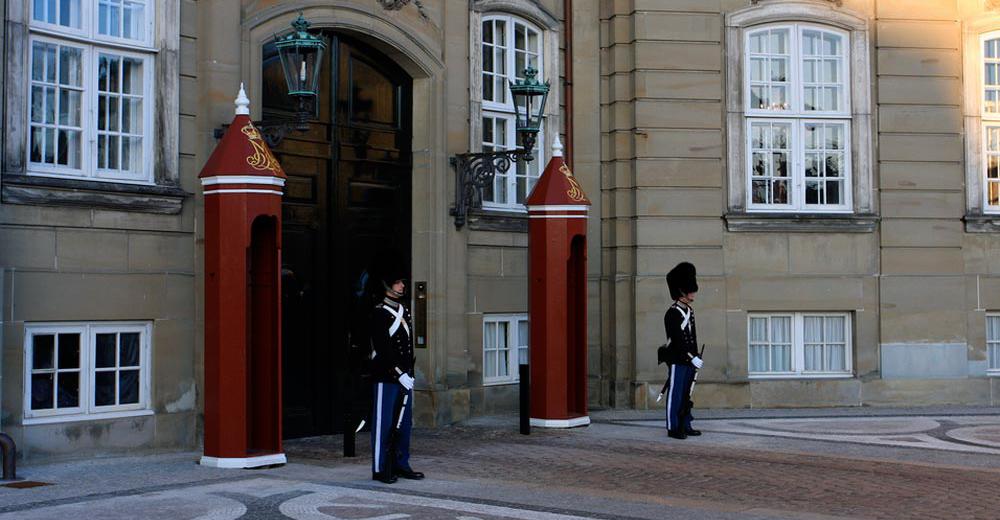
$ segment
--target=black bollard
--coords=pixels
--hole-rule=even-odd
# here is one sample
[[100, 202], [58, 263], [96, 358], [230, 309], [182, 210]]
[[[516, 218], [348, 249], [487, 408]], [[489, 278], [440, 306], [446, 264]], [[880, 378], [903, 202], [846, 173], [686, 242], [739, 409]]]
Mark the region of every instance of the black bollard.
[[9, 435], [0, 432], [0, 449], [2, 449], [2, 480], [16, 480], [16, 447], [14, 441]]
[[520, 433], [524, 435], [530, 435], [530, 373], [528, 364], [519, 364], [519, 373], [520, 383], [519, 387], [520, 395]]

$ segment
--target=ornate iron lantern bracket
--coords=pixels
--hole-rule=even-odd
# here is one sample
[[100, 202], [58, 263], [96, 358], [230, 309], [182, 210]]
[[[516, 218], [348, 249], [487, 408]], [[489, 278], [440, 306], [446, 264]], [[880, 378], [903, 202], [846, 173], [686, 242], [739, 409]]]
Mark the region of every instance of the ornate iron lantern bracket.
[[455, 219], [456, 229], [460, 229], [468, 221], [468, 214], [471, 209], [482, 207], [482, 192], [484, 188], [492, 185], [497, 174], [504, 174], [513, 166], [522, 161], [528, 162], [535, 159], [530, 151], [522, 149], [495, 152], [458, 154], [450, 159], [450, 163], [456, 169], [455, 203], [450, 213]]
[[[548, 82], [543, 84], [536, 80], [537, 70], [529, 66], [524, 72], [523, 80], [509, 82], [515, 114], [515, 128], [523, 148], [511, 150], [477, 153], [465, 153], [454, 156], [450, 161], [456, 172], [455, 203], [450, 212], [455, 219], [456, 229], [460, 229], [468, 221], [468, 214], [471, 209], [482, 207], [482, 195], [483, 189], [493, 184], [494, 178], [497, 174], [505, 174], [511, 167], [521, 161], [528, 162], [533, 160], [532, 150], [541, 127], [544, 109], [550, 87]], [[536, 107], [533, 99], [541, 97]]]

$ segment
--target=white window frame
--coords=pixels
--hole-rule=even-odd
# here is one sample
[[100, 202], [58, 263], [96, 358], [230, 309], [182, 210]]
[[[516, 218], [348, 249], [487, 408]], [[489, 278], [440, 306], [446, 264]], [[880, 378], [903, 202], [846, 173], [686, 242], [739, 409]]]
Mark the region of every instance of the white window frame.
[[[537, 62], [538, 73], [536, 77], [539, 81], [544, 81], [547, 55], [546, 49], [548, 36], [545, 31], [534, 23], [516, 15], [505, 13], [489, 13], [482, 16], [479, 22], [478, 40], [474, 52], [480, 57], [485, 44], [482, 38], [481, 28], [484, 23], [500, 20], [505, 22], [506, 54], [505, 60], [506, 84], [513, 80], [523, 79], [519, 74], [524, 71], [516, 70], [515, 30], [518, 24], [526, 27], [538, 33]], [[476, 78], [480, 80], [473, 83], [478, 86], [478, 91], [474, 92], [474, 96], [481, 104], [481, 112], [478, 123], [483, 126], [485, 118], [503, 119], [507, 121], [505, 140], [507, 150], [517, 149], [516, 118], [512, 95], [507, 91], [504, 104], [484, 99], [481, 80], [484, 70], [480, 60]], [[502, 203], [484, 199], [481, 206], [486, 210], [522, 212], [527, 213], [526, 205], [517, 202], [517, 164], [512, 164], [506, 175], [506, 202]], [[546, 161], [545, 152], [545, 122], [543, 117], [533, 154], [535, 159], [525, 166], [529, 169], [528, 177], [536, 182], [540, 177]], [[479, 150], [488, 144], [481, 139], [476, 145]], [[528, 182], [525, 199], [529, 193], [535, 182]], [[549, 95], [549, 103], [553, 101], [553, 96]]]
[[986, 328], [985, 335], [988, 367], [987, 374], [991, 376], [1000, 376], [1000, 337], [990, 338], [990, 320], [1000, 320], [1000, 312], [987, 313], [985, 318]]
[[[152, 414], [151, 404], [151, 360], [152, 324], [148, 322], [95, 322], [91, 323], [30, 323], [25, 325], [24, 345], [23, 425], [113, 418]], [[33, 339], [35, 335], [60, 334], [80, 333], [80, 349], [79, 406], [74, 408], [37, 410], [31, 408], [31, 380], [33, 357]], [[95, 404], [94, 387], [96, 376], [96, 335], [103, 333], [140, 333], [139, 399], [137, 403], [131, 404], [99, 406]], [[54, 351], [54, 367], [58, 362], [57, 355]], [[54, 396], [54, 406], [58, 405], [58, 396]], [[119, 354], [116, 347], [116, 359]]]
[[[744, 176], [747, 212], [794, 213], [853, 213], [852, 150], [850, 137], [852, 130], [851, 87], [850, 79], [851, 41], [850, 36], [846, 31], [833, 27], [809, 23], [783, 23], [755, 26], [744, 31], [743, 40], [742, 67], [745, 72], [741, 87], [745, 107]], [[804, 127], [807, 123], [837, 122], [845, 126], [841, 177], [843, 181], [841, 204], [806, 204], [806, 192]], [[753, 202], [753, 155], [751, 151], [752, 125], [758, 122], [791, 124], [791, 155], [787, 166], [791, 174], [787, 179], [790, 184], [788, 204], [757, 204]], [[802, 43], [803, 33], [808, 30], [833, 34], [839, 37], [843, 51], [840, 71], [841, 85], [838, 111], [806, 111], [803, 105], [805, 84], [802, 75]], [[787, 30], [789, 35], [787, 108], [783, 110], [768, 109], [750, 106], [751, 78], [750, 70], [752, 57], [750, 42], [755, 33], [777, 30]]]
[[[483, 318], [483, 347], [482, 370], [484, 386], [511, 384], [519, 382], [519, 359], [520, 351], [525, 350], [529, 360], [530, 358], [530, 325], [527, 314], [485, 314]], [[492, 323], [507, 323], [507, 338], [508, 352], [507, 361], [508, 365], [507, 376], [497, 376], [489, 377], [486, 373], [486, 356], [499, 349], [488, 351], [486, 347], [486, 338], [488, 325]], [[528, 326], [527, 345], [518, 345], [518, 326], [522, 321]]]
[[[822, 221], [822, 226], [868, 232], [874, 229], [874, 216], [878, 211], [874, 174], [875, 148], [873, 69], [873, 45], [869, 15], [838, 4], [813, 0], [759, 0], [749, 5], [726, 13], [724, 47], [726, 125], [727, 227], [734, 231], [781, 228], [793, 231], [803, 225], [799, 220], [778, 218], [762, 221], [753, 215], [767, 210], [751, 211], [748, 207], [749, 189], [746, 165], [746, 120], [748, 116], [744, 90], [745, 76], [749, 74], [745, 67], [746, 33], [764, 26], [796, 23], [812, 25], [821, 29], [846, 31], [849, 60], [851, 69], [847, 85], [850, 90], [850, 190], [851, 210], [839, 212], [813, 211], [811, 207], [808, 213], [831, 217]], [[794, 211], [776, 213], [792, 215]]]
[[[851, 313], [847, 312], [752, 312], [747, 314], [747, 345], [748, 377], [753, 380], [770, 379], [822, 379], [853, 378], [853, 323]], [[776, 317], [787, 317], [791, 319], [791, 370], [782, 372], [750, 372], [750, 346], [752, 334], [752, 318], [773, 318]], [[805, 371], [804, 321], [806, 317], [844, 317], [845, 329], [844, 333], [845, 343], [845, 371]]]
[[[25, 129], [26, 171], [28, 175], [147, 185], [154, 185], [153, 143], [156, 139], [154, 121], [156, 98], [155, 73], [157, 49], [151, 47], [155, 36], [156, 2], [149, 0], [137, 0], [145, 4], [144, 30], [142, 39], [131, 39], [102, 35], [98, 31], [99, 4], [101, 0], [81, 0], [81, 28], [77, 29], [34, 20], [35, 1], [29, 1], [29, 26], [27, 75], [24, 80], [28, 106], [24, 113]], [[33, 55], [32, 49], [36, 41], [82, 48], [82, 63], [83, 93], [81, 103], [81, 168], [77, 169], [66, 166], [38, 163], [31, 161], [31, 75]], [[142, 110], [142, 161], [138, 175], [119, 170], [98, 168], [98, 82], [99, 58], [102, 53], [141, 60], [143, 69]]]
[[[1000, 30], [980, 34], [977, 55], [979, 67], [978, 82], [978, 97], [979, 115], [981, 122], [979, 129], [981, 143], [979, 152], [982, 159], [978, 165], [980, 190], [980, 202], [983, 214], [1000, 214], [1000, 204], [990, 206], [989, 199], [990, 180], [988, 176], [989, 162], [989, 128], [1000, 129], [1000, 109], [996, 112], [987, 112], [985, 98], [986, 86], [984, 70], [986, 64], [985, 43], [991, 40], [1000, 40]], [[1000, 56], [993, 58], [994, 63], [1000, 64]], [[994, 152], [999, 158], [1000, 153]], [[1000, 185], [1000, 180], [996, 181]]]

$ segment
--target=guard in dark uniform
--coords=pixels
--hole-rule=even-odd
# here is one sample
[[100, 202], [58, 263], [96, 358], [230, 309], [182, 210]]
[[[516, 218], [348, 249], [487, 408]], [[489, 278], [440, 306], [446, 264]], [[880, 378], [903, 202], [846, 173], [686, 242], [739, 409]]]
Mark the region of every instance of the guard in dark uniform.
[[666, 360], [669, 368], [669, 386], [667, 396], [666, 425], [669, 437], [681, 439], [702, 434], [691, 426], [691, 409], [690, 394], [695, 370], [700, 369], [703, 363], [698, 355], [696, 325], [692, 304], [698, 289], [695, 266], [687, 262], [681, 262], [668, 273], [666, 278], [671, 297], [675, 301], [665, 313], [664, 322], [668, 344]]
[[[402, 299], [405, 292], [405, 275], [399, 271], [389, 270], [381, 277], [386, 296], [375, 308], [371, 318], [372, 368], [374, 387], [372, 423], [373, 479], [386, 483], [393, 483], [400, 477], [417, 480], [424, 478], [422, 473], [413, 471], [409, 464], [409, 453], [412, 418], [414, 355], [411, 338], [411, 316]], [[395, 454], [391, 450], [390, 441], [394, 436]]]

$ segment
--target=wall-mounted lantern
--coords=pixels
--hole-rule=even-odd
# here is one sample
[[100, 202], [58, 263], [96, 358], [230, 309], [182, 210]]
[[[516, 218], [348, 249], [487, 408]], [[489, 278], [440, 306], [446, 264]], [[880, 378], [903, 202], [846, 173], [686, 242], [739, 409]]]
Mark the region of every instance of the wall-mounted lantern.
[[[324, 38], [313, 34], [308, 31], [310, 24], [300, 12], [298, 17], [291, 23], [292, 31], [280, 36], [275, 35], [273, 42], [278, 51], [288, 89], [288, 95], [296, 100], [296, 113], [291, 119], [278, 119], [254, 122], [268, 146], [275, 147], [293, 130], [304, 131], [309, 129], [308, 119], [314, 114], [314, 104], [319, 93], [319, 79], [327, 44]], [[216, 139], [221, 138], [225, 131], [225, 127], [214, 130]]]
[[504, 174], [515, 164], [521, 161], [529, 162], [533, 160], [532, 152], [541, 127], [544, 109], [550, 87], [549, 82], [541, 83], [536, 79], [537, 71], [529, 66], [524, 72], [524, 79], [509, 84], [515, 110], [516, 132], [523, 148], [503, 151], [458, 154], [449, 161], [456, 171], [455, 202], [450, 214], [455, 218], [455, 228], [460, 228], [465, 224], [470, 209], [482, 207], [482, 193], [484, 188], [491, 186], [497, 173]]

